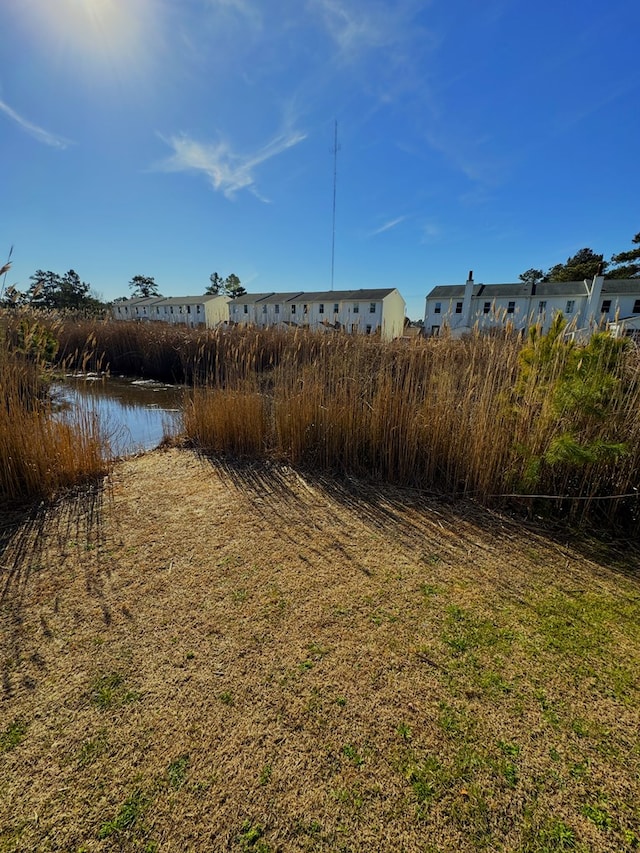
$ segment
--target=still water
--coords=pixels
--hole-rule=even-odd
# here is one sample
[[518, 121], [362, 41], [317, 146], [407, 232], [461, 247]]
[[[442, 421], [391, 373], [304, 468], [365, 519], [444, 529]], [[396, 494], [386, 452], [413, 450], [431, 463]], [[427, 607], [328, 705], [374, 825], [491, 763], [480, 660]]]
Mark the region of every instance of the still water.
[[98, 417], [103, 431], [108, 438], [113, 456], [123, 456], [155, 447], [162, 441], [164, 435], [180, 432], [185, 390], [182, 386], [169, 385], [151, 380], [99, 376], [94, 374], [66, 375], [65, 381], [55, 386], [55, 397], [71, 415], [79, 409], [95, 413]]

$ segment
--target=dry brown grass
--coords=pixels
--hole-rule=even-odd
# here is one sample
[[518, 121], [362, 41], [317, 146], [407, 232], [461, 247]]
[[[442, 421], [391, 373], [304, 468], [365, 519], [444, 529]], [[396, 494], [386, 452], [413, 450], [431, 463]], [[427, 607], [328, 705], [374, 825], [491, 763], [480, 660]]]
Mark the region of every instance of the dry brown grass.
[[64, 420], [54, 416], [51, 401], [46, 392], [41, 365], [27, 356], [14, 352], [7, 348], [2, 329], [0, 329], [0, 507], [42, 499], [51, 499], [66, 489], [104, 476], [108, 472], [107, 449], [97, 420], [87, 412], [78, 411], [73, 419]]
[[187, 451], [158, 452], [117, 465], [110, 498], [89, 518], [62, 507], [38, 527], [19, 527], [2, 540], [4, 566], [19, 563], [22, 571], [5, 593], [2, 610], [3, 699], [0, 732], [0, 849], [7, 851], [426, 851], [618, 851], [636, 849], [640, 832], [640, 752], [637, 739], [640, 657], [638, 564], [636, 553], [617, 555], [554, 542], [537, 529], [463, 503], [450, 507], [389, 486], [379, 490], [353, 481], [311, 480], [280, 466], [213, 467]]

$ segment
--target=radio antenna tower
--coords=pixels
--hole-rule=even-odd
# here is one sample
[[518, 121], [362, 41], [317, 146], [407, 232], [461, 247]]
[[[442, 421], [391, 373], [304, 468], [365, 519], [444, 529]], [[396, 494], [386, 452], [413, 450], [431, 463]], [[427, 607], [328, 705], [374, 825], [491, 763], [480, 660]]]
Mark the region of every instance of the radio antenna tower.
[[334, 157], [333, 168], [333, 195], [332, 218], [332, 242], [331, 265], [331, 292], [334, 288], [334, 272], [335, 250], [335, 229], [336, 207], [336, 194], [337, 172], [337, 154], [339, 149], [338, 142], [338, 123], [335, 119], [334, 128], [334, 140], [333, 153]]

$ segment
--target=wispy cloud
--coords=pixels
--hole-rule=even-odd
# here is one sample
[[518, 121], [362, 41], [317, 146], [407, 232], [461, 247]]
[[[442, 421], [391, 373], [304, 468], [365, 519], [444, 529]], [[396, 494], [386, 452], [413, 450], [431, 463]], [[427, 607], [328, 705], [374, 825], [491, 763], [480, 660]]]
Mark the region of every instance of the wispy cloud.
[[309, 8], [315, 12], [329, 35], [345, 58], [354, 59], [364, 52], [399, 44], [410, 41], [418, 29], [423, 41], [429, 37], [428, 33], [416, 25], [416, 16], [425, 5], [417, 0], [400, 0], [392, 5], [385, 0], [309, 0]]
[[29, 121], [14, 110], [5, 102], [0, 99], [0, 111], [6, 115], [16, 123], [27, 133], [40, 142], [55, 148], [65, 149], [71, 145], [71, 141], [48, 131]]
[[359, 8], [355, 5], [344, 0], [314, 0], [313, 4], [318, 11], [327, 30], [342, 52], [346, 54], [352, 54], [363, 49], [378, 47], [385, 43], [388, 37], [376, 15], [372, 12], [371, 8]]
[[233, 151], [228, 142], [221, 140], [216, 143], [201, 143], [184, 134], [167, 138], [161, 137], [173, 150], [173, 154], [156, 165], [156, 170], [168, 172], [194, 171], [203, 173], [216, 191], [222, 192], [227, 198], [232, 199], [237, 192], [244, 189], [248, 190], [265, 202], [269, 201], [261, 195], [256, 187], [254, 173], [261, 164], [303, 141], [306, 137], [304, 133], [289, 131], [277, 136], [253, 154], [244, 155]]
[[383, 233], [392, 229], [396, 227], [404, 221], [405, 221], [407, 217], [403, 215], [387, 222], [378, 228], [371, 232], [370, 232], [369, 236], [372, 237]]

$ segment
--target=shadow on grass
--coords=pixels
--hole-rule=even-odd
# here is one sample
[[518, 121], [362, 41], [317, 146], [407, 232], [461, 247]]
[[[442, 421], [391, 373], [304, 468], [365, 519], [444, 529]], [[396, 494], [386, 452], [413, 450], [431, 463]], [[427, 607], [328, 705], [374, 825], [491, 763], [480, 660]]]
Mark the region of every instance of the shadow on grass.
[[533, 552], [527, 545], [553, 549], [556, 554], [574, 557], [576, 552], [600, 569], [617, 573], [636, 581], [640, 581], [640, 542], [637, 538], [614, 535], [606, 529], [599, 531], [572, 528], [564, 522], [548, 517], [532, 516], [528, 503], [520, 513], [517, 508], [489, 508], [471, 500], [353, 477], [306, 469], [297, 471], [287, 465], [264, 460], [237, 459], [201, 453], [200, 457], [208, 462], [220, 475], [248, 497], [259, 512], [276, 524], [278, 519], [289, 524], [293, 521], [299, 522], [301, 531], [307, 526], [314, 525], [314, 508], [334, 504], [353, 513], [360, 520], [414, 553], [425, 565], [460, 561], [460, 552], [469, 553], [471, 547], [491, 554], [493, 542], [503, 554], [505, 546], [513, 545], [514, 553]]
[[[30, 579], [36, 573], [55, 573], [59, 567], [54, 563], [51, 555], [64, 556], [71, 546], [81, 542], [98, 554], [103, 540], [102, 509], [105, 498], [105, 483], [103, 481], [76, 489], [58, 500], [9, 510], [0, 507], [0, 648], [2, 656], [2, 687], [5, 698], [12, 693], [10, 672], [12, 663], [19, 659], [24, 618], [25, 599]], [[87, 588], [92, 586], [87, 570]]]

